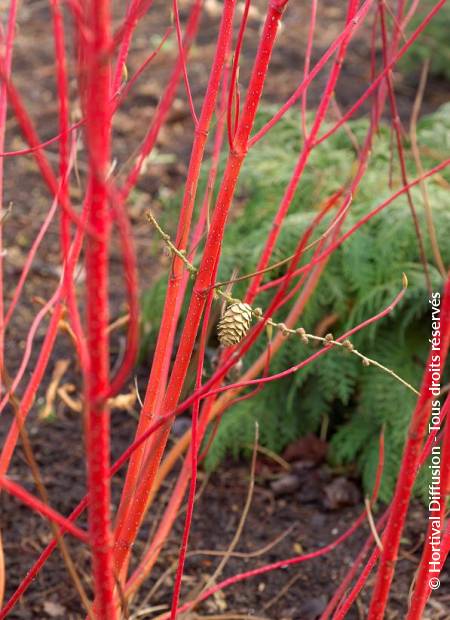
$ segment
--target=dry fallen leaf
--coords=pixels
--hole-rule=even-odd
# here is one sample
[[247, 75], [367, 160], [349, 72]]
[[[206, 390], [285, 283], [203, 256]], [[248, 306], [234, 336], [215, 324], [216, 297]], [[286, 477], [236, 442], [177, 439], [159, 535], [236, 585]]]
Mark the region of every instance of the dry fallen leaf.
[[56, 362], [53, 372], [51, 380], [46, 392], [45, 404], [39, 413], [39, 419], [44, 420], [51, 416], [54, 410], [54, 404], [60, 382], [67, 370], [70, 364], [70, 359], [61, 359]]
[[137, 396], [135, 391], [132, 392], [127, 394], [120, 394], [113, 398], [108, 399], [108, 404], [112, 409], [116, 409], [128, 411], [133, 411]]
[[57, 391], [58, 395], [69, 408], [73, 411], [78, 413], [82, 411], [82, 405], [81, 401], [73, 398], [69, 395], [76, 390], [76, 386], [73, 384], [67, 383], [60, 387]]
[[58, 603], [51, 601], [44, 601], [43, 608], [46, 614], [53, 618], [65, 618], [67, 611], [65, 607]]

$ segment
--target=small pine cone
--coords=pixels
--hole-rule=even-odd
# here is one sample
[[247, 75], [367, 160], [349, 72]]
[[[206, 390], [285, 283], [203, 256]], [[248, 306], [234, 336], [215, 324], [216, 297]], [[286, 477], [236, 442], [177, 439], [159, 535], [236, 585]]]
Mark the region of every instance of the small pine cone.
[[252, 311], [250, 305], [243, 303], [232, 303], [226, 310], [219, 322], [217, 330], [220, 343], [225, 346], [230, 346], [239, 343], [247, 333], [251, 325], [252, 319]]

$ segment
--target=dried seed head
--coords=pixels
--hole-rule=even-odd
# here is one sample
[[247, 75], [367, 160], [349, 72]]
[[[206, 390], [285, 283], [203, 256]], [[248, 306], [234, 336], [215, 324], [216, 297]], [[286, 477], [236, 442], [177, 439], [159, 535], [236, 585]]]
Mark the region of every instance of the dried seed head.
[[363, 357], [365, 358], [362, 358], [362, 362], [363, 366], [367, 367], [370, 366], [370, 362], [367, 358]]
[[301, 327], [301, 328], [296, 329], [296, 333], [300, 336], [301, 339], [304, 344], [308, 344], [309, 341], [307, 336], [306, 333], [305, 329]]
[[259, 307], [257, 308], [255, 308], [253, 312], [254, 316], [259, 320], [263, 316], [263, 312], [261, 308]]
[[287, 327], [284, 323], [279, 323], [279, 325], [278, 326], [284, 337], [289, 335], [289, 331]]
[[334, 339], [333, 334], [331, 333], [329, 333], [325, 335], [325, 344], [331, 344]]
[[220, 343], [225, 346], [230, 346], [239, 343], [247, 333], [251, 325], [252, 319], [252, 308], [246, 303], [232, 303], [226, 310], [219, 322], [217, 330]]
[[347, 340], [344, 340], [342, 344], [345, 349], [349, 351], [353, 351], [354, 347], [350, 340], [346, 339]]

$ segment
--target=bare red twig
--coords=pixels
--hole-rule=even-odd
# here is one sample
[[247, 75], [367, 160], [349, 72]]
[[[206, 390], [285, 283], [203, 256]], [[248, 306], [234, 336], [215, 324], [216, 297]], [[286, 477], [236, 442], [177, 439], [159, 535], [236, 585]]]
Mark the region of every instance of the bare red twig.
[[[234, 0], [226, 2], [219, 34], [219, 45], [213, 63], [204, 103], [196, 130], [179, 224], [176, 245], [181, 251], [186, 249], [194, 205], [199, 175], [210, 124], [215, 107], [232, 30], [231, 27], [235, 4]], [[168, 371], [170, 356], [180, 309], [179, 291], [184, 267], [181, 260], [175, 256], [173, 262], [165, 305], [165, 309], [156, 347], [155, 354], [144, 403], [144, 409], [137, 431], [137, 436], [144, 432], [151, 422], [152, 412], [161, 400]], [[137, 478], [145, 451], [141, 449], [135, 455], [131, 461], [118, 514], [115, 535], [119, 543], [116, 561], [119, 569], [127, 554], [127, 545], [122, 545], [121, 541], [127, 518], [127, 512], [130, 507], [129, 501], [135, 488]], [[140, 503], [143, 509], [146, 504], [141, 501]]]
[[89, 535], [93, 558], [93, 573], [96, 597], [96, 613], [100, 619], [113, 620], [117, 616], [114, 600], [114, 589], [112, 543], [110, 520], [109, 449], [109, 414], [106, 398], [109, 389], [108, 308], [108, 247], [110, 223], [108, 176], [110, 161], [111, 118], [110, 89], [111, 72], [107, 52], [111, 43], [110, 22], [110, 8], [108, 0], [100, 0], [87, 5], [85, 17], [88, 29], [88, 38], [83, 43], [83, 52], [81, 68], [86, 78], [84, 101], [86, 120], [86, 136], [89, 147], [90, 187], [89, 224], [98, 237], [90, 242], [86, 248], [87, 310], [87, 321], [88, 367], [84, 369], [85, 384], [86, 440], [89, 498]]
[[[424, 609], [431, 592], [430, 577], [438, 577], [437, 566], [440, 562], [442, 568], [446, 559], [441, 556], [433, 567], [433, 541], [436, 541], [436, 531], [439, 530], [439, 540], [442, 545], [446, 508], [445, 501], [450, 489], [450, 460], [448, 456], [450, 449], [450, 426], [447, 421], [445, 425], [443, 442], [440, 447], [435, 431], [429, 435], [430, 441], [426, 443], [423, 452], [423, 456], [429, 456], [430, 452], [435, 455], [442, 455], [442, 461], [440, 465], [439, 483], [436, 489], [436, 494], [433, 498], [439, 502], [439, 509], [429, 515], [435, 519], [429, 521], [425, 538], [422, 555], [415, 579], [415, 587], [411, 597], [411, 601], [406, 620], [419, 620], [423, 617]], [[448, 395], [440, 413], [441, 424], [450, 410], [450, 398]], [[436, 549], [440, 546], [435, 544]]]
[[[432, 374], [429, 370], [429, 366], [433, 361], [434, 351], [430, 351], [426, 366], [419, 398], [410, 424], [399, 476], [397, 483], [391, 511], [383, 540], [384, 549], [382, 553], [368, 616], [369, 620], [374, 620], [383, 617], [395, 569], [398, 553], [398, 548], [416, 474], [430, 411], [431, 394], [429, 390], [432, 380]], [[441, 307], [441, 325], [439, 349], [439, 365], [441, 372], [447, 356], [450, 339], [450, 277], [445, 284]]]
[[16, 497], [21, 501], [28, 505], [34, 510], [64, 528], [64, 529], [83, 542], [87, 543], [89, 540], [87, 533], [83, 531], [61, 515], [40, 500], [29, 493], [21, 486], [9, 479], [3, 476], [0, 476], [0, 486], [8, 492]]

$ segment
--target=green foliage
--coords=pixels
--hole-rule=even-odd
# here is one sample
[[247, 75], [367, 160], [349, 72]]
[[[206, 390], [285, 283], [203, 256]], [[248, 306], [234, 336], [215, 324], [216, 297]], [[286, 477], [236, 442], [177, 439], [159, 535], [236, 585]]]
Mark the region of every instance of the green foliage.
[[148, 351], [153, 349], [156, 344], [157, 333], [157, 329], [162, 317], [166, 288], [166, 282], [164, 277], [155, 282], [153, 286], [145, 291], [141, 301], [141, 327], [140, 350], [140, 354], [141, 360]]
[[[332, 462], [337, 464], [357, 463], [367, 492], [373, 487], [378, 460], [378, 447], [381, 428], [385, 429], [386, 459], [381, 492], [381, 499], [388, 499], [393, 490], [409, 420], [415, 401], [415, 395], [389, 375], [374, 367], [364, 368], [357, 357], [342, 349], [331, 349], [314, 362], [283, 380], [269, 383], [253, 397], [237, 404], [225, 413], [207, 458], [207, 468], [215, 468], [228, 452], [236, 456], [247, 451], [254, 438], [254, 421], [260, 422], [260, 443], [277, 452], [300, 435], [318, 431], [326, 417], [329, 421]], [[413, 385], [419, 386], [427, 353], [429, 325], [429, 302], [414, 226], [406, 198], [401, 196], [345, 242], [331, 257], [315, 291], [302, 314], [301, 326], [313, 333], [321, 320], [332, 315], [336, 318], [330, 330], [338, 334], [372, 316], [385, 307], [400, 290], [402, 271], [408, 274], [409, 287], [401, 303], [390, 315], [354, 336], [351, 341], [363, 353], [391, 369]], [[300, 150], [298, 117], [293, 114], [286, 116], [268, 136], [247, 156], [236, 198], [235, 210], [226, 232], [218, 278], [229, 279], [236, 268], [240, 274], [254, 272], [275, 212]], [[283, 224], [273, 260], [284, 258], [293, 252], [300, 236], [317, 213], [317, 206], [349, 178], [356, 159], [354, 150], [345, 133], [339, 131], [313, 152], [290, 211]], [[398, 166], [391, 167], [389, 130], [383, 126], [376, 137], [369, 168], [353, 201], [344, 226], [346, 231], [363, 216], [389, 196], [401, 185]], [[423, 149], [423, 166], [429, 169], [444, 157], [450, 141], [450, 105], [422, 120], [418, 128], [418, 140]], [[448, 191], [440, 180], [433, 177], [427, 183], [438, 238], [445, 263], [450, 262]], [[270, 375], [297, 364], [318, 349], [313, 344], [305, 345], [291, 336], [270, 363]], [[437, 291], [443, 283], [433, 263], [420, 191], [414, 187], [412, 194], [424, 240], [433, 287]], [[144, 308], [145, 321], [153, 326], [158, 324], [160, 283], [148, 293]], [[266, 341], [263, 335], [244, 359], [245, 368], [265, 349]], [[361, 142], [368, 127], [364, 120], [350, 123], [353, 132]], [[242, 297], [247, 283], [238, 283], [233, 290], [233, 296]], [[265, 294], [258, 296], [257, 305], [266, 307], [271, 296]], [[271, 110], [259, 114], [258, 123], [263, 124], [270, 114]], [[278, 320], [283, 320], [289, 310], [289, 303], [277, 315]], [[417, 174], [408, 157], [409, 173], [412, 179]], [[267, 276], [267, 280], [284, 272], [281, 268]], [[315, 234], [325, 231], [329, 223], [329, 218]], [[448, 182], [448, 171], [441, 173]]]
[[[427, 26], [423, 33], [411, 47], [400, 64], [401, 69], [406, 72], [420, 73], [421, 67], [426, 60], [430, 60], [430, 73], [435, 76], [450, 79], [450, 48], [448, 44], [448, 40], [450, 29], [450, 3], [445, 3]], [[408, 31], [413, 32], [420, 24], [427, 13], [434, 7], [435, 3], [431, 0], [423, 0], [420, 4], [418, 10], [411, 21]]]

